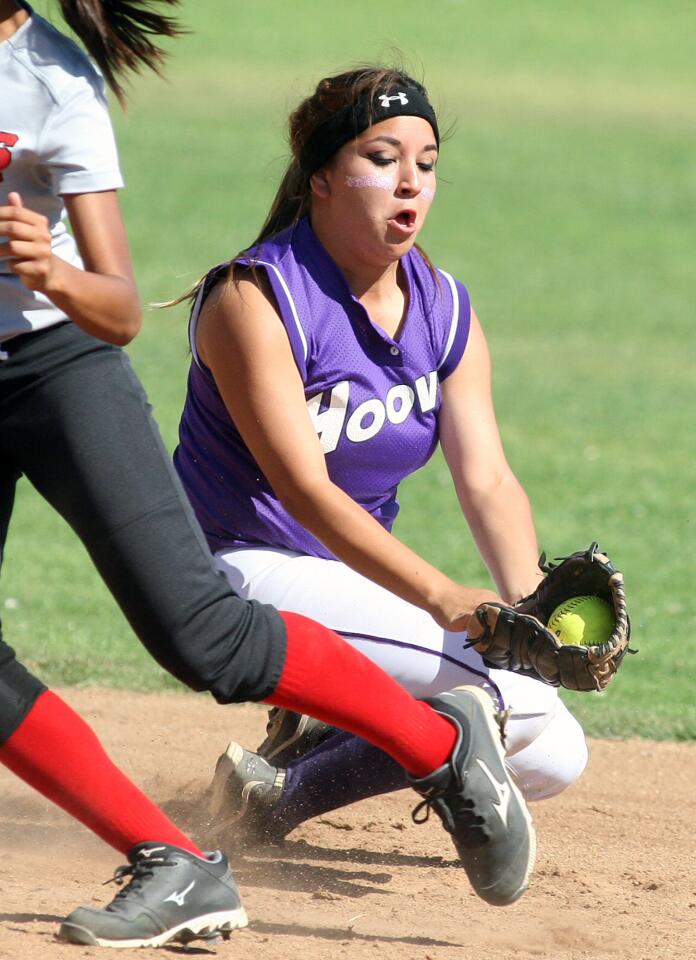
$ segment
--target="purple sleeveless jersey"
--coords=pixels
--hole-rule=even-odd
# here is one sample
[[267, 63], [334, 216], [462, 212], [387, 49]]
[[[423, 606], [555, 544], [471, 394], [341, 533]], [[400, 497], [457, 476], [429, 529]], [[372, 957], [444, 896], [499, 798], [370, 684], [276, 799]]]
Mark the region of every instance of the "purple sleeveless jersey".
[[[371, 322], [367, 311], [351, 293], [344, 276], [317, 239], [307, 218], [251, 251], [243, 260], [266, 270], [304, 385], [307, 408], [323, 448], [330, 478], [390, 531], [398, 511], [397, 484], [426, 463], [437, 446], [440, 382], [455, 369], [467, 344], [471, 307], [465, 288], [442, 270], [434, 277], [418, 250], [412, 250], [401, 260], [408, 286], [408, 311], [397, 341]], [[325, 558], [334, 556], [282, 507], [230, 418], [209, 371], [198, 358], [195, 349], [195, 323], [202, 302], [224, 265], [211, 271], [191, 314], [192, 362], [174, 462], [212, 550], [238, 546], [271, 546]]]

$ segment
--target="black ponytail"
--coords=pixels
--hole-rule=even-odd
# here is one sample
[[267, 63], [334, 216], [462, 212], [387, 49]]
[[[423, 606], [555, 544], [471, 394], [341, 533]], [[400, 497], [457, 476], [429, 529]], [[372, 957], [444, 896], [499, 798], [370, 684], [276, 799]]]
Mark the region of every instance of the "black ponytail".
[[155, 42], [155, 38], [166, 37], [174, 38], [186, 32], [175, 18], [157, 12], [151, 8], [164, 4], [171, 7], [177, 6], [181, 0], [58, 0], [65, 21], [82, 42], [90, 55], [97, 63], [108, 84], [123, 106], [125, 99], [125, 92], [120, 80], [121, 75], [130, 71], [137, 72], [144, 66], [160, 74], [166, 54]]

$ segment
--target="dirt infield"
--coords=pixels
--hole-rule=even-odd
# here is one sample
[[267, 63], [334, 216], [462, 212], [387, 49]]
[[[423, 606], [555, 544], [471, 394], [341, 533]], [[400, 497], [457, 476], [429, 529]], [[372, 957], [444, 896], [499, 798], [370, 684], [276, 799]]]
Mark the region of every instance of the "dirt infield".
[[[434, 820], [417, 828], [409, 818], [414, 799], [408, 791], [357, 805], [301, 828], [280, 848], [234, 856], [236, 874], [251, 924], [225, 944], [119, 951], [118, 957], [216, 956], [221, 960], [317, 960], [321, 958], [361, 960], [443, 960], [454, 957], [464, 960], [692, 960], [696, 955], [696, 744], [594, 741], [589, 769], [580, 783], [562, 797], [533, 806], [539, 841], [538, 867], [530, 891], [511, 909], [489, 908], [472, 894], [445, 835]], [[123, 859], [0, 768], [0, 956], [31, 960], [103, 955], [105, 951], [61, 944], [53, 938], [60, 919], [76, 905], [107, 902], [115, 888], [100, 886]], [[187, 695], [138, 695], [112, 691], [70, 690], [65, 697], [92, 722], [112, 755], [160, 802], [205, 843], [199, 800], [216, 757], [231, 733], [252, 747], [258, 741], [266, 716], [259, 706], [220, 708], [207, 698]]]

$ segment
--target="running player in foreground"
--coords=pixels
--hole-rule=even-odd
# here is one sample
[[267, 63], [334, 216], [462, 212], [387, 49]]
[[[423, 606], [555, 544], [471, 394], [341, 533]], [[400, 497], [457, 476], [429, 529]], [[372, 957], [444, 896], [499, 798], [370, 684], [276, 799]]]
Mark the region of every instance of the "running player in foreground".
[[[175, 462], [208, 541], [231, 585], [244, 596], [283, 606], [325, 622], [392, 675], [417, 697], [433, 698], [458, 685], [472, 685], [500, 710], [508, 711], [506, 763], [527, 800], [556, 795], [579, 776], [588, 758], [583, 733], [552, 687], [525, 676], [487, 668], [478, 653], [466, 647], [465, 629], [478, 597], [417, 556], [392, 535], [400, 480], [422, 467], [440, 443], [468, 524], [504, 602], [512, 603], [531, 592], [539, 580], [537, 543], [528, 499], [506, 461], [492, 407], [488, 348], [464, 286], [434, 266], [416, 244], [435, 194], [439, 136], [437, 121], [423, 86], [401, 72], [374, 67], [325, 78], [290, 117], [291, 162], [256, 243], [233, 261], [213, 269], [198, 289], [191, 322], [192, 365]], [[223, 822], [239, 819], [263, 837], [281, 837], [306, 818], [364, 797], [406, 785], [402, 771], [363, 741], [339, 733], [283, 772], [285, 747], [311, 742], [306, 718], [276, 712], [263, 751], [270, 764], [233, 743], [218, 764], [214, 786], [215, 807]]]
[[[120, 347], [137, 333], [142, 317], [115, 191], [122, 185], [101, 77], [81, 50], [23, 3], [0, 0], [0, 535], [4, 546], [17, 480], [23, 474], [74, 529], [137, 636], [162, 666], [195, 690], [208, 691], [222, 704], [256, 699], [316, 717], [370, 739], [400, 764], [445, 820], [477, 893], [493, 903], [510, 903], [525, 890], [534, 859], [534, 833], [525, 805], [507, 778], [493, 709], [467, 690], [422, 704], [338, 636], [303, 617], [239, 598], [219, 575], [167, 455], [144, 393]], [[247, 921], [225, 855], [201, 851], [115, 767], [86, 723], [17, 660], [12, 649], [0, 639], [0, 762], [128, 857], [116, 879], [131, 879], [106, 909], [78, 908], [63, 924], [60, 935], [75, 942], [111, 946], [156, 946], [171, 940], [226, 934]], [[62, 0], [63, 15], [98, 62], [116, 93], [123, 94], [118, 79], [124, 68], [160, 62], [152, 36], [177, 33], [173, 22], [154, 13], [149, 3]], [[509, 819], [503, 825], [493, 804], [500, 789], [511, 791]], [[489, 782], [474, 759], [484, 763], [495, 783]], [[66, 211], [75, 239], [65, 230]]]

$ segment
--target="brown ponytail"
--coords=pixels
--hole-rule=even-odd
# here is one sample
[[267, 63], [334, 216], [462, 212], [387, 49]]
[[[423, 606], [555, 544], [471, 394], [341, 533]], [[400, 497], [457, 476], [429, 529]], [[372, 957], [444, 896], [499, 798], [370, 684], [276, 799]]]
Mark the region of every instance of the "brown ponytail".
[[97, 63], [111, 89], [121, 104], [125, 104], [125, 92], [120, 80], [121, 75], [127, 72], [137, 72], [144, 66], [160, 73], [166, 54], [156, 43], [154, 38], [163, 37], [174, 38], [186, 32], [174, 18], [154, 11], [152, 7], [162, 4], [172, 7], [177, 6], [181, 0], [58, 0], [65, 21], [82, 42], [90, 55]]

